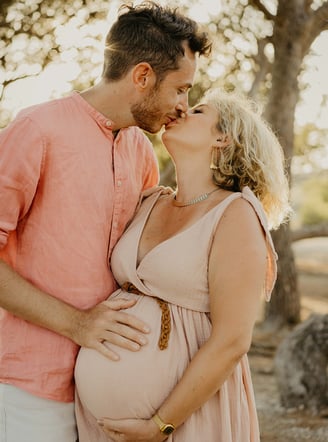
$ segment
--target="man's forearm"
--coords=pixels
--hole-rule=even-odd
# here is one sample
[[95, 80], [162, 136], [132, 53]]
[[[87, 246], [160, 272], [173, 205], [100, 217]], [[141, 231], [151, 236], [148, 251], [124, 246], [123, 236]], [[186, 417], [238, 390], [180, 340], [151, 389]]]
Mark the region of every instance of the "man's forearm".
[[8, 265], [4, 261], [0, 260], [0, 307], [23, 319], [36, 325], [41, 326], [74, 340], [74, 330], [78, 325], [79, 319], [82, 312], [70, 305], [40, 290], [27, 281], [16, 272]]
[[92, 348], [114, 361], [120, 358], [113, 349], [109, 348], [108, 343], [133, 351], [137, 351], [148, 342], [144, 335], [149, 332], [147, 325], [135, 316], [124, 312], [135, 304], [136, 299], [117, 299], [104, 301], [87, 310], [80, 310], [46, 293], [34, 286], [22, 277], [4, 262], [0, 260], [0, 307], [29, 322], [48, 329], [68, 338], [80, 346]]

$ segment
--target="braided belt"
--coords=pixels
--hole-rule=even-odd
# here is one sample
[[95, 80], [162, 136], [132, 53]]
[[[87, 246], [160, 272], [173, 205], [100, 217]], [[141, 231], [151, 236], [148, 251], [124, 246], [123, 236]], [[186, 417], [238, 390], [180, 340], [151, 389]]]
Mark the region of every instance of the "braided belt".
[[[169, 307], [167, 302], [163, 300], [158, 298], [154, 298], [160, 306], [162, 312], [161, 315], [161, 330], [159, 339], [158, 343], [158, 347], [162, 350], [166, 349], [168, 345], [169, 338], [171, 329], [171, 319]], [[130, 282], [125, 282], [121, 287], [122, 290], [132, 293], [142, 295], [146, 295], [142, 292]]]

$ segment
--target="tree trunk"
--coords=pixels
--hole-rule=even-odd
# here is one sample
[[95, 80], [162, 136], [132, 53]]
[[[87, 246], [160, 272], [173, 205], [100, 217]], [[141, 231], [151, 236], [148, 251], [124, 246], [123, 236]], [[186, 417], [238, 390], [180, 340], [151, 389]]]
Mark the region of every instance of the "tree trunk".
[[288, 225], [284, 225], [279, 231], [272, 233], [275, 247], [279, 257], [278, 264], [278, 276], [273, 295], [270, 303], [266, 304], [266, 311], [265, 318], [266, 326], [270, 326], [270, 328], [279, 328], [284, 325], [289, 324], [294, 324], [300, 322], [300, 298], [297, 285], [297, 276], [293, 253], [291, 246], [291, 233]]
[[[288, 175], [290, 176], [290, 163], [293, 155], [294, 143], [294, 118], [296, 105], [299, 97], [298, 77], [303, 59], [304, 37], [303, 33], [305, 16], [299, 13], [300, 9], [296, 0], [288, 2], [280, 0], [272, 36], [275, 52], [275, 58], [272, 73], [272, 85], [265, 113], [267, 119], [275, 131], [284, 149], [287, 162], [286, 166]], [[291, 234], [289, 225], [284, 225], [272, 235], [279, 258], [277, 282], [273, 294], [271, 303], [267, 306], [265, 322], [270, 324], [274, 323], [278, 326], [300, 322], [300, 297], [297, 282], [297, 276], [293, 254], [291, 247]]]
[[304, 239], [322, 237], [328, 237], [328, 224], [324, 223], [320, 224], [313, 225], [307, 226], [306, 226], [296, 230], [292, 231], [292, 236], [291, 238], [293, 242], [296, 241]]

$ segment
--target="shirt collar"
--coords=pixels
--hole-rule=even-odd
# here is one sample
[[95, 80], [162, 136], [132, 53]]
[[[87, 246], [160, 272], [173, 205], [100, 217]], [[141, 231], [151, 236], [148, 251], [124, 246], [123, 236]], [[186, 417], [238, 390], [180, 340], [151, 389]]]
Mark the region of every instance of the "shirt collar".
[[90, 116], [94, 119], [102, 126], [106, 129], [111, 130], [112, 130], [113, 125], [113, 121], [108, 118], [101, 113], [96, 109], [89, 104], [80, 94], [79, 92], [75, 91], [72, 94], [72, 98], [81, 105]]

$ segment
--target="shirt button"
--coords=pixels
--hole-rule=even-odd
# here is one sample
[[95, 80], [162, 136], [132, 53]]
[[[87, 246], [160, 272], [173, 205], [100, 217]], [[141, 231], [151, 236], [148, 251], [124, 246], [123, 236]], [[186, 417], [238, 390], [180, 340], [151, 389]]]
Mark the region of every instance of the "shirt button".
[[112, 126], [112, 122], [108, 120], [107, 120], [105, 124], [106, 124], [107, 127], [111, 127]]
[[117, 228], [118, 226], [118, 222], [114, 222], [113, 224], [114, 228]]
[[122, 183], [122, 181], [120, 180], [117, 181], [117, 186], [120, 187], [121, 187]]

